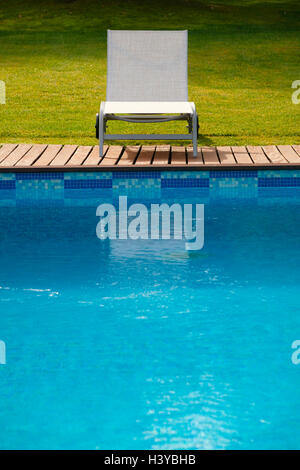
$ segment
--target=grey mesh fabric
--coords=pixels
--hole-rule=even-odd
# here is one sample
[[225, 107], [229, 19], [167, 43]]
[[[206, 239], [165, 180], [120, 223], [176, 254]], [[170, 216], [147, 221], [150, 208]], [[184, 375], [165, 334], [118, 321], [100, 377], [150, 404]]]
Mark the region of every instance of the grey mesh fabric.
[[188, 101], [187, 67], [187, 31], [142, 31], [108, 30], [107, 71], [107, 101]]

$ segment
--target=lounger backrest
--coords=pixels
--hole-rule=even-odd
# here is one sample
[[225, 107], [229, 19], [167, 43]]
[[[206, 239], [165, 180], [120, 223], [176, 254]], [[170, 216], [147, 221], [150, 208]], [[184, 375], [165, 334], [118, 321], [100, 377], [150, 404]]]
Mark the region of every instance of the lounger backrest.
[[188, 101], [187, 67], [187, 31], [142, 31], [108, 30], [107, 71], [107, 101]]

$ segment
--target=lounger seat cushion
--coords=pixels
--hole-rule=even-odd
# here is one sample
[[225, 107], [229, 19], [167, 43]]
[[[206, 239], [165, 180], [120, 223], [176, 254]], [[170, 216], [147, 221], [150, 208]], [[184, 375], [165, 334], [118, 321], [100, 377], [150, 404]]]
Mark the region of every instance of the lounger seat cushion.
[[190, 102], [139, 102], [128, 102], [110, 101], [106, 101], [104, 108], [104, 114], [170, 114], [192, 114], [192, 107]]

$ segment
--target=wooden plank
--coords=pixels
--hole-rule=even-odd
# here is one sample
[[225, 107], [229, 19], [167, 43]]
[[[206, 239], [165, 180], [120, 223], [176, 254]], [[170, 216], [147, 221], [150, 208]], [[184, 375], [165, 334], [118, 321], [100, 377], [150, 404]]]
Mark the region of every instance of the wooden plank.
[[259, 165], [263, 164], [266, 165], [270, 164], [270, 162], [264, 153], [261, 147], [259, 146], [247, 146], [247, 149], [249, 153], [254, 164], [259, 164]]
[[100, 163], [99, 166], [114, 166], [117, 162], [120, 156], [123, 149], [123, 147], [121, 146], [110, 146], [104, 157]]
[[51, 166], [63, 167], [71, 157], [74, 153], [78, 146], [74, 145], [64, 145], [60, 150], [54, 158], [50, 163], [50, 167]]
[[197, 156], [194, 156], [193, 153], [193, 147], [187, 147], [187, 157], [188, 165], [190, 166], [197, 165], [203, 165], [204, 162], [203, 161], [202, 152], [200, 147], [197, 148]]
[[187, 162], [186, 157], [185, 149], [184, 147], [176, 146], [172, 146], [171, 151], [171, 165], [186, 165]]
[[133, 165], [140, 149], [140, 146], [127, 146], [124, 151], [119, 160], [117, 164], [118, 168], [120, 166], [128, 166]]
[[219, 146], [217, 148], [217, 152], [222, 166], [223, 165], [235, 165], [236, 163], [233, 153], [230, 147], [228, 146]]
[[152, 165], [156, 166], [157, 165], [162, 165], [167, 166], [169, 161], [170, 151], [170, 146], [168, 145], [158, 145], [156, 148], [156, 149], [153, 160]]
[[278, 145], [277, 147], [280, 152], [289, 163], [300, 163], [300, 158], [299, 156], [293, 148], [289, 145]]
[[28, 167], [32, 165], [41, 155], [47, 147], [47, 145], [45, 144], [36, 144], [17, 162], [15, 166], [20, 167]]
[[29, 151], [32, 146], [32, 144], [20, 144], [0, 163], [0, 167], [12, 167]]
[[272, 164], [285, 164], [289, 163], [287, 161], [282, 155], [276, 147], [275, 145], [271, 145], [267, 146], [264, 146], [262, 147], [269, 160], [270, 160]]
[[1, 162], [16, 148], [18, 144], [4, 144], [0, 149], [0, 162]]
[[152, 159], [154, 155], [155, 150], [155, 146], [142, 146], [141, 150], [139, 154], [135, 163], [135, 166], [140, 166], [151, 165]]
[[74, 166], [78, 166], [82, 165], [82, 164], [92, 150], [92, 146], [79, 146], [76, 150], [75, 152], [65, 165], [67, 167]]
[[[104, 158], [99, 156], [99, 145], [95, 145], [92, 150], [85, 161], [84, 161], [82, 166], [84, 167], [89, 166], [98, 166], [100, 162], [100, 161]], [[103, 154], [105, 155], [106, 151], [107, 153], [108, 145], [104, 145], [103, 148]]]
[[291, 165], [300, 165], [300, 145], [291, 145], [243, 146], [198, 147], [198, 156], [193, 158], [193, 151], [192, 147], [173, 146], [170, 153], [170, 145], [148, 146], [128, 146], [123, 150], [123, 146], [104, 146], [105, 156], [100, 160], [98, 145], [94, 146], [58, 145], [34, 144], [3, 144], [0, 148], [0, 168], [8, 168], [13, 167], [24, 168], [65, 167], [79, 167], [83, 168], [101, 166], [107, 167], [112, 166], [128, 167], [135, 166], [145, 168], [150, 168], [154, 165], [168, 168], [184, 166], [216, 166], [251, 167], [256, 165], [271, 166], [275, 164], [284, 166]]
[[205, 165], [220, 165], [220, 161], [219, 161], [217, 153], [215, 148], [213, 147], [204, 147], [203, 146], [202, 151], [203, 158]]
[[41, 168], [48, 166], [60, 150], [62, 147], [62, 145], [50, 144], [52, 145], [48, 145], [48, 146], [42, 155], [34, 162], [32, 166], [35, 167], [43, 167]]
[[254, 163], [253, 162], [246, 148], [247, 147], [239, 146], [234, 146], [230, 148], [232, 149], [232, 150], [237, 163], [240, 165], [251, 165]]
[[300, 145], [294, 145], [292, 146], [295, 151], [296, 151], [299, 156], [300, 156]]

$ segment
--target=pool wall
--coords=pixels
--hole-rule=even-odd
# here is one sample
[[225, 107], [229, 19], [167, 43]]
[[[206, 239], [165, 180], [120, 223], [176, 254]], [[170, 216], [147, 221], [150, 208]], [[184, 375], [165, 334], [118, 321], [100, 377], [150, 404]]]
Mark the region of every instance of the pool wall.
[[294, 197], [300, 195], [300, 170], [240, 170], [180, 171], [142, 171], [86, 172], [32, 172], [0, 173], [0, 205], [7, 206], [29, 203], [60, 205], [88, 200], [110, 199], [122, 195], [134, 198], [140, 197], [144, 199], [159, 199], [176, 194], [183, 196], [187, 193], [197, 195], [203, 199], [228, 199], [237, 198], [250, 199], [264, 197]]

